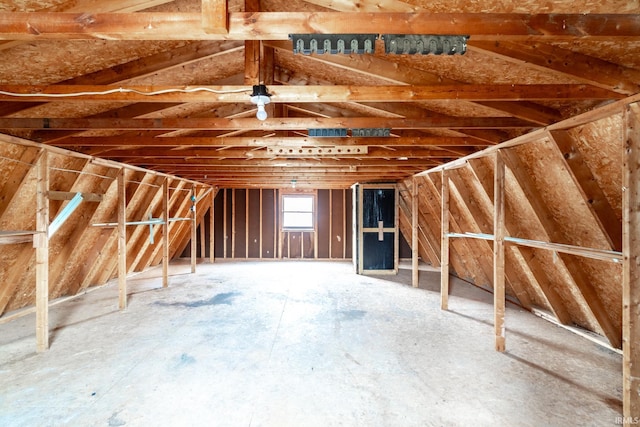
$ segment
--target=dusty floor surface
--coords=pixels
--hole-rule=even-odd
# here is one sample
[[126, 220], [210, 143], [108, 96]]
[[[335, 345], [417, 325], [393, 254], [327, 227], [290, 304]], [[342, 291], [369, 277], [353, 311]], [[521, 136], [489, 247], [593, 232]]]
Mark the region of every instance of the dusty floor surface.
[[124, 312], [117, 311], [117, 288], [113, 284], [51, 308], [51, 350], [42, 354], [35, 354], [34, 314], [0, 325], [0, 426], [423, 426], [613, 426], [621, 412], [621, 356], [510, 305], [507, 312], [507, 353], [494, 352], [491, 294], [454, 279], [449, 312], [439, 310], [439, 272], [421, 272], [421, 289], [410, 288], [410, 270], [393, 278], [356, 276], [348, 263], [310, 262], [242, 262], [199, 265], [196, 275], [188, 274], [189, 265], [171, 265], [170, 288], [160, 289], [160, 268], [130, 278], [129, 308]]

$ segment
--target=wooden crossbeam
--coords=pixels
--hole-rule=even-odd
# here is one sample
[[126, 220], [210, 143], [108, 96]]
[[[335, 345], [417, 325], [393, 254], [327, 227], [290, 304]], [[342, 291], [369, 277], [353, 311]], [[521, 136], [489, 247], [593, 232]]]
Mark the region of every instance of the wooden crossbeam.
[[[554, 100], [621, 99], [624, 95], [613, 91], [583, 84], [539, 84], [523, 85], [451, 84], [446, 85], [411, 86], [403, 85], [360, 86], [352, 85], [272, 85], [267, 87], [273, 103], [362, 102], [411, 102], [433, 100], [514, 101], [529, 100], [537, 101]], [[250, 103], [251, 86], [214, 85], [192, 86], [126, 86], [118, 87], [99, 85], [0, 85], [0, 101], [22, 102], [26, 101], [41, 102], [52, 101], [77, 102], [96, 101], [135, 102], [217, 102]]]
[[[189, 160], [193, 158], [204, 159], [227, 159], [231, 158], [248, 159], [256, 159], [287, 158], [287, 154], [281, 155], [262, 149], [244, 148], [233, 148], [214, 150], [207, 148], [167, 149], [149, 148], [127, 149], [116, 149], [108, 151], [98, 149], [102, 157], [121, 158], [127, 158], [148, 157], [156, 159], [163, 158], [177, 158]], [[453, 156], [449, 151], [428, 148], [423, 149], [418, 147], [406, 149], [402, 148], [369, 147], [366, 153], [349, 153], [343, 148], [340, 153], [337, 149], [333, 149], [333, 154], [319, 154], [313, 153], [305, 155], [303, 148], [301, 154], [297, 153], [288, 157], [295, 158], [336, 158], [340, 157], [375, 158], [448, 158]]]
[[461, 117], [410, 119], [367, 117], [353, 118], [335, 117], [337, 118], [269, 118], [263, 121], [253, 118], [173, 118], [151, 119], [139, 118], [127, 119], [105, 118], [54, 118], [50, 119], [34, 118], [0, 118], [0, 129], [41, 129], [74, 130], [100, 129], [113, 130], [173, 130], [180, 129], [203, 130], [270, 130], [274, 131], [283, 130], [291, 131], [296, 130], [306, 131], [310, 129], [325, 128], [381, 128], [402, 129], [427, 129], [442, 128], [465, 129], [514, 128], [530, 128], [536, 126], [518, 119], [498, 117]]
[[95, 147], [125, 147], [129, 146], [144, 147], [269, 147], [311, 147], [331, 145], [353, 145], [386, 146], [390, 147], [399, 146], [449, 146], [453, 147], [482, 146], [491, 145], [486, 142], [467, 137], [351, 137], [347, 138], [333, 137], [316, 138], [310, 137], [271, 137], [267, 138], [255, 137], [153, 137], [119, 136], [113, 137], [75, 137], [67, 139], [55, 144], [58, 146]]
[[[361, 33], [390, 34], [450, 34], [471, 35], [474, 39], [491, 38], [498, 36], [502, 39], [561, 38], [567, 39], [586, 38], [601, 38], [608, 39], [615, 37], [636, 38], [640, 36], [640, 17], [636, 14], [579, 14], [465, 13], [430, 13], [426, 12], [396, 13], [329, 12], [236, 12], [228, 14], [228, 34], [218, 34], [204, 31], [202, 13], [70, 13], [15, 12], [0, 14], [0, 39], [12, 40], [65, 39], [154, 40], [201, 39], [270, 40], [287, 40], [289, 34], [304, 33], [330, 34]], [[223, 31], [222, 16], [213, 17], [209, 12], [219, 7], [218, 0], [204, 0], [206, 4], [204, 25], [210, 31]]]

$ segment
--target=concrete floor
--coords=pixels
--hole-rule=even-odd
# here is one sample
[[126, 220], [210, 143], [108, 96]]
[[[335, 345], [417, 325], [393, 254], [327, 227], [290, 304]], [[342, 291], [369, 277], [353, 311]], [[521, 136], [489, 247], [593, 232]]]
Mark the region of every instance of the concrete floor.
[[33, 314], [0, 326], [0, 426], [334, 426], [599, 426], [614, 425], [621, 412], [621, 356], [510, 305], [507, 312], [507, 353], [494, 352], [491, 294], [454, 279], [449, 312], [439, 310], [439, 272], [421, 272], [421, 289], [410, 288], [410, 270], [392, 278], [355, 276], [349, 263], [291, 262], [202, 263], [194, 276], [185, 264], [172, 265], [169, 289], [159, 288], [161, 270], [156, 268], [130, 279], [129, 309], [117, 312], [117, 289], [114, 284], [51, 308], [51, 350], [36, 355]]

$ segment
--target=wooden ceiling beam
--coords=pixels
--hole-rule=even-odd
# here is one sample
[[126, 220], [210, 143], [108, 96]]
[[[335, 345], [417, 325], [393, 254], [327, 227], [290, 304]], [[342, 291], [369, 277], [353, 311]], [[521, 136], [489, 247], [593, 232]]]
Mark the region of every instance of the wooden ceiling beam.
[[483, 146], [490, 145], [474, 138], [462, 137], [344, 137], [325, 137], [321, 138], [305, 137], [222, 137], [218, 138], [204, 137], [150, 137], [128, 136], [115, 136], [111, 137], [71, 137], [55, 145], [60, 146], [93, 147], [121, 147], [134, 146], [157, 147], [271, 147], [281, 146], [308, 147], [335, 145], [401, 146]]
[[[433, 13], [421, 12], [399, 13], [327, 12], [234, 12], [228, 14], [228, 33], [221, 34], [207, 33], [202, 26], [202, 13], [74, 13], [10, 12], [0, 14], [0, 39], [9, 40], [68, 39], [149, 40], [204, 39], [267, 40], [286, 40], [290, 34], [302, 33], [337, 34], [369, 33], [374, 34], [448, 34], [471, 35], [475, 39], [487, 38], [514, 39], [548, 38], [561, 39], [594, 38], [610, 39], [614, 37], [640, 38], [640, 17], [636, 14], [580, 14], [466, 13]], [[214, 24], [212, 30], [220, 28], [220, 24]]]
[[205, 166], [214, 167], [218, 169], [231, 168], [234, 170], [245, 168], [261, 168], [284, 167], [313, 168], [352, 167], [358, 170], [365, 167], [398, 169], [407, 168], [421, 168], [425, 165], [430, 165], [440, 162], [435, 162], [428, 159], [412, 160], [406, 160], [364, 159], [348, 158], [342, 159], [324, 158], [320, 160], [300, 159], [223, 159], [190, 158], [188, 164], [184, 159], [180, 160], [173, 158], [136, 158], [126, 159], [122, 163], [134, 164], [144, 167], [164, 165], [201, 167]]
[[[160, 149], [156, 147], [148, 148], [118, 149], [120, 148], [104, 150], [101, 146], [84, 152], [92, 156], [94, 150], [99, 150], [101, 157], [135, 158], [140, 157], [165, 158], [181, 158], [190, 162], [191, 158], [206, 159], [225, 159], [229, 158], [244, 159], [266, 159], [311, 158], [315, 159], [336, 158], [359, 158], [368, 159], [379, 158], [383, 159], [390, 158], [448, 158], [452, 157], [450, 152], [431, 147], [427, 148], [389, 148], [377, 146], [379, 147], [369, 147], [367, 153], [335, 153], [331, 155], [309, 155], [299, 154], [283, 155], [271, 154], [263, 149], [236, 147], [216, 149], [206, 148], [194, 148]], [[477, 150], [467, 149], [465, 154], [470, 154]]]
[[[321, 86], [309, 85], [292, 86], [270, 85], [267, 89], [272, 96], [270, 102], [281, 103], [356, 102], [411, 102], [433, 100], [515, 101], [526, 100], [607, 100], [624, 98], [623, 94], [588, 85], [546, 84], [518, 85], [457, 84], [453, 85], [415, 86], [400, 85], [380, 86], [331, 85]], [[49, 102], [53, 100], [60, 102], [112, 101], [116, 102], [235, 102], [248, 103], [253, 87], [224, 85], [210, 86], [134, 86], [118, 87], [98, 85], [0, 85], [0, 101], [22, 102], [26, 101], [39, 102]]]
[[478, 129], [505, 128], [530, 128], [535, 126], [530, 123], [517, 119], [500, 117], [456, 117], [413, 119], [393, 119], [374, 117], [346, 118], [269, 118], [263, 121], [253, 118], [134, 118], [130, 119], [104, 118], [0, 118], [0, 129], [48, 129], [71, 130], [103, 129], [112, 130], [163, 130], [186, 129], [221, 130], [253, 129], [260, 130], [306, 130], [312, 128], [381, 128], [404, 129], [453, 128]]

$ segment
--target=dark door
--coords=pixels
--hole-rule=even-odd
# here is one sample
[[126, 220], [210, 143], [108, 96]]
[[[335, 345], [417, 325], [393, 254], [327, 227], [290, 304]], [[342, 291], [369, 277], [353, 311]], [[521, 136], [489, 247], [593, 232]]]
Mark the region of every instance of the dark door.
[[397, 270], [398, 241], [397, 228], [397, 190], [395, 185], [361, 185], [359, 193], [359, 233], [358, 240], [359, 244], [358, 273], [390, 273], [395, 274]]

